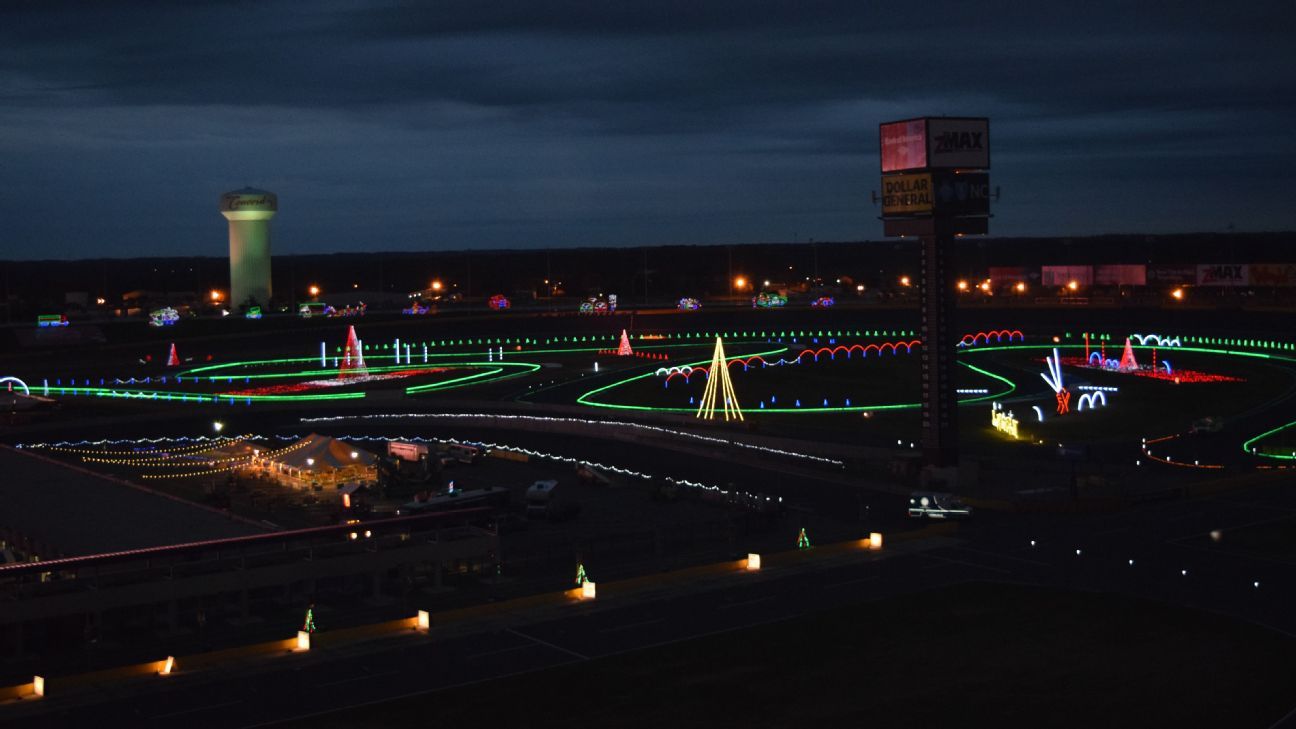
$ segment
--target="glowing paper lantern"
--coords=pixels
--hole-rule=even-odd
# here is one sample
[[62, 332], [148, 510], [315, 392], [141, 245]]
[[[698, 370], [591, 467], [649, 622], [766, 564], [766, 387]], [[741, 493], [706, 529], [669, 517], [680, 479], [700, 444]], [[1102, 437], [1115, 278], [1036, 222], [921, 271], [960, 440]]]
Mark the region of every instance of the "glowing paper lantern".
[[45, 680], [43, 676], [35, 675], [33, 678], [33, 694], [38, 697], [45, 697]]
[[761, 555], [756, 553], [749, 553], [747, 558], [746, 567], [746, 571], [759, 571], [761, 568]]
[[582, 593], [581, 597], [584, 599], [595, 599], [596, 595], [596, 587], [594, 582], [590, 581], [587, 581], [582, 584]]
[[417, 621], [416, 625], [418, 630], [426, 631], [430, 630], [430, 613], [426, 610], [419, 610], [417, 614]]
[[175, 660], [174, 656], [168, 656], [162, 664], [159, 670], [159, 674], [164, 675], [170, 675], [174, 670], [175, 664]]
[[873, 532], [869, 534], [868, 543], [868, 548], [871, 550], [881, 550], [883, 545], [883, 536], [881, 533]]
[[297, 634], [296, 645], [296, 650], [301, 651], [309, 651], [311, 647], [311, 634], [304, 630], [299, 630]]

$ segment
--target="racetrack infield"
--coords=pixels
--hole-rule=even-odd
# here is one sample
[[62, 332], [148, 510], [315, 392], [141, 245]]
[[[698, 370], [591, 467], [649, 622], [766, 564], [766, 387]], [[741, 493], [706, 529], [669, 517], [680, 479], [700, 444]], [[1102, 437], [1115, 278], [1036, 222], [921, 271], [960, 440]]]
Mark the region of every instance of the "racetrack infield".
[[386, 726], [655, 727], [1021, 726], [1268, 727], [1296, 706], [1296, 639], [1232, 619], [1114, 595], [1066, 592], [1016, 585], [971, 583], [798, 617], [786, 621], [311, 718], [284, 725], [313, 728]]

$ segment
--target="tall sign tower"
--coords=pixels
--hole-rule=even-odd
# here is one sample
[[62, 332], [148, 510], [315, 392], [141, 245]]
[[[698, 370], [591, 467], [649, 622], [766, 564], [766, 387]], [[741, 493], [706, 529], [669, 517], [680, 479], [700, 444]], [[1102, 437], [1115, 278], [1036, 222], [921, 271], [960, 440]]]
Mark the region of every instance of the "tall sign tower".
[[957, 464], [957, 402], [953, 379], [954, 347], [952, 252], [954, 240], [965, 235], [987, 234], [989, 216], [989, 123], [987, 118], [926, 117], [880, 124], [881, 190], [882, 216], [885, 236], [920, 238], [922, 247], [919, 293], [921, 302], [923, 455], [932, 466], [952, 466]]

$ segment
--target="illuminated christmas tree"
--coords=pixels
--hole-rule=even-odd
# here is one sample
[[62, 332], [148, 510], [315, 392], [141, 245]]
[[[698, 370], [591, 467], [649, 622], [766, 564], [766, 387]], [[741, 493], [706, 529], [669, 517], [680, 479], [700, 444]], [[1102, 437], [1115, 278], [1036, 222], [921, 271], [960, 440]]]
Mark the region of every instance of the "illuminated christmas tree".
[[362, 345], [357, 336], [354, 326], [348, 327], [348, 336], [339, 370], [339, 377], [363, 375], [367, 374], [367, 368], [364, 361]]
[[797, 542], [797, 549], [807, 549], [812, 546], [809, 539], [805, 528], [802, 527], [799, 534]]
[[617, 354], [620, 356], [633, 356], [633, 352], [628, 337], [627, 331], [623, 329]]
[[308, 633], [312, 633], [316, 631], [316, 626], [313, 617], [313, 604], [306, 612], [305, 618], [302, 630]]
[[716, 344], [704, 391], [696, 417], [700, 418], [713, 419], [717, 404], [717, 399], [721, 399], [724, 417], [727, 422], [732, 417], [739, 420], [743, 418], [731, 381], [721, 338], [717, 337]]
[[167, 363], [167, 367], [173, 367], [180, 366], [181, 363], [177, 351], [175, 343], [171, 343]]
[[576, 578], [576, 584], [579, 588], [584, 585], [584, 583], [588, 581], [586, 573], [582, 563], [578, 563]]
[[1133, 353], [1131, 340], [1127, 337], [1121, 360], [1119, 365], [1119, 369], [1125, 371], [1138, 370], [1138, 364]]

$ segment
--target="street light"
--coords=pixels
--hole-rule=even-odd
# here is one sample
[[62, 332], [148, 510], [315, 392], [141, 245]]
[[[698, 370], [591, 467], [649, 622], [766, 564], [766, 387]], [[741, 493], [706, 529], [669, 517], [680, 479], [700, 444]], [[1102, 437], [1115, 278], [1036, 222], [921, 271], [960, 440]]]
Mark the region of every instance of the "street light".
[[222, 296], [221, 292], [215, 288], [210, 291], [210, 297], [213, 302], [218, 302], [221, 300]]
[[443, 288], [443, 283], [439, 280], [434, 280], [431, 284], [432, 291], [440, 292]]
[[1023, 282], [1017, 282], [1014, 287], [1015, 291], [1019, 293], [1026, 293], [1026, 284]]
[[218, 433], [222, 432], [224, 426], [223, 422], [219, 421], [214, 421], [212, 425], [213, 425], [214, 432]]
[[1176, 287], [1171, 293], [1172, 298], [1178, 301], [1183, 299], [1185, 294], [1183, 287]]
[[1071, 291], [1077, 291], [1079, 286], [1078, 281], [1072, 280], [1067, 283], [1066, 287]]
[[315, 297], [319, 295], [321, 291], [320, 287], [317, 285], [312, 285], [308, 287], [308, 292], [310, 296]]
[[[966, 291], [968, 288], [968, 282], [964, 280], [959, 280], [957, 283], [957, 287], [959, 291]], [[902, 281], [903, 284], [903, 278]]]
[[904, 275], [900, 277], [899, 281], [901, 285], [907, 287], [911, 285], [911, 281], [909, 276]]
[[740, 275], [735, 277], [734, 282], [734, 287], [738, 290], [742, 290], [747, 284], [746, 278]]

